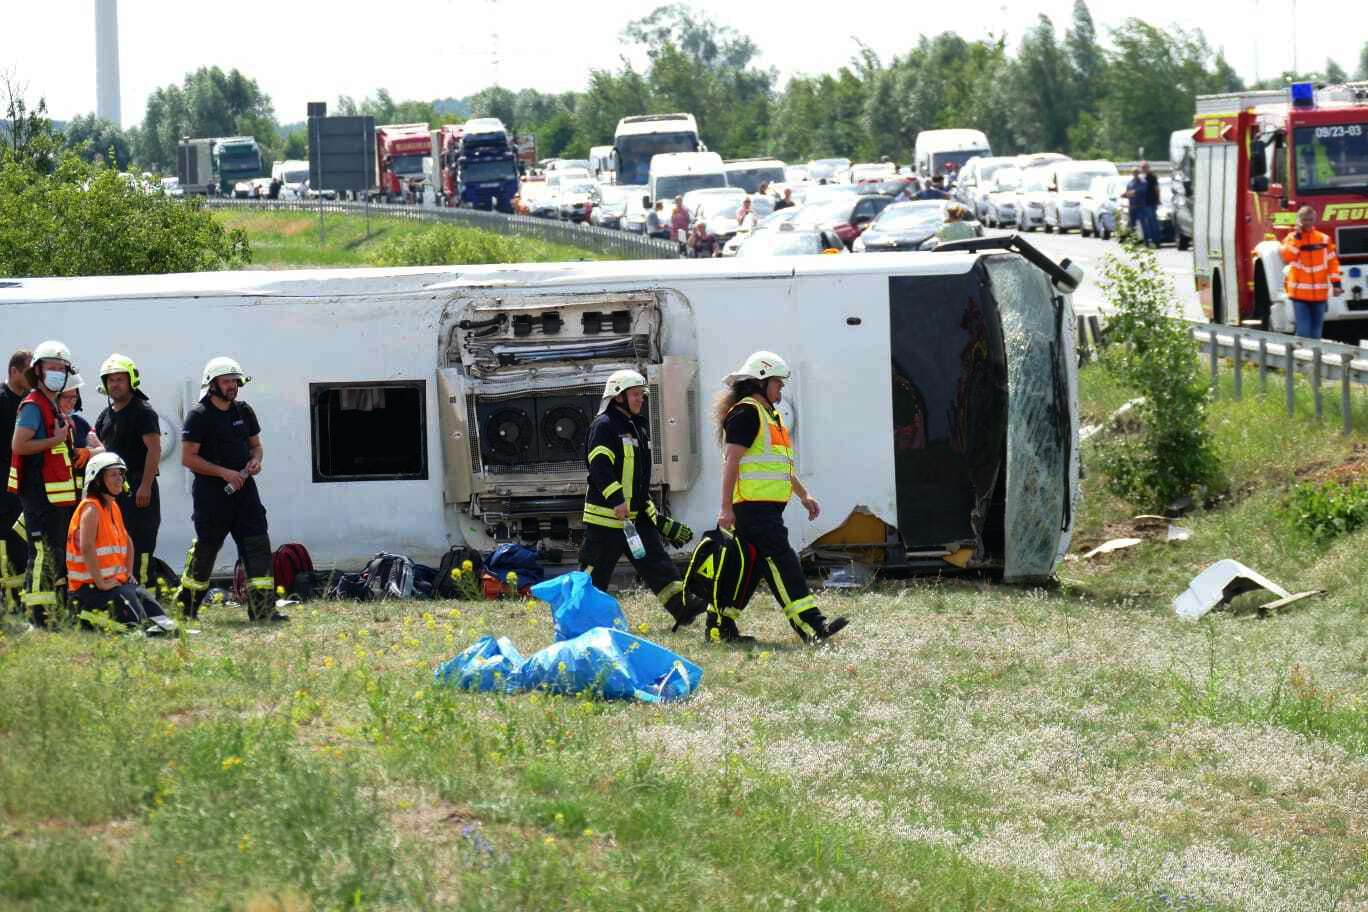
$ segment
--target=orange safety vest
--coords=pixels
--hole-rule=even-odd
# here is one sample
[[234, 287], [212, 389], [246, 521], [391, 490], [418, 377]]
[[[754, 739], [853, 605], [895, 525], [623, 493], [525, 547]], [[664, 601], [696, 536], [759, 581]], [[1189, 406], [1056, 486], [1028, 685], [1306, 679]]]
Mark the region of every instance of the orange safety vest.
[[1285, 278], [1285, 289], [1289, 298], [1305, 301], [1325, 301], [1329, 298], [1332, 284], [1336, 286], [1340, 284], [1339, 264], [1334, 245], [1329, 236], [1315, 229], [1299, 239], [1294, 231], [1288, 234], [1281, 247], [1281, 258], [1290, 265]]
[[[79, 490], [73, 474], [69, 444], [65, 442], [42, 453], [42, 472], [47, 499], [51, 503], [57, 505], [73, 505], [77, 503]], [[48, 437], [55, 436], [58, 432], [56, 426], [56, 409], [47, 397], [35, 389], [20, 404], [33, 403], [38, 406], [43, 420], [45, 432]], [[22, 457], [17, 452], [12, 455], [7, 489], [11, 493], [19, 493], [24, 461], [32, 457]]]
[[106, 508], [98, 496], [87, 496], [78, 506], [68, 527], [66, 560], [68, 585], [72, 591], [94, 583], [94, 577], [79, 546], [79, 528], [83, 516], [93, 508], [99, 513], [95, 546], [98, 569], [103, 576], [124, 584], [130, 580], [131, 542], [125, 528], [119, 506], [113, 500]]

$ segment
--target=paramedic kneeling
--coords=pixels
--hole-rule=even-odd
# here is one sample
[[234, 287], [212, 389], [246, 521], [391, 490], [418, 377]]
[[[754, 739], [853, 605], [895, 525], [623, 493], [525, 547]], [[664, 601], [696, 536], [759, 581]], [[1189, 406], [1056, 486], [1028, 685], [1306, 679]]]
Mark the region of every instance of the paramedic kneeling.
[[86, 467], [85, 495], [71, 519], [66, 544], [67, 579], [76, 613], [104, 611], [115, 621], [152, 636], [174, 631], [175, 627], [149, 593], [135, 588], [132, 579], [132, 543], [124, 525], [118, 501], [125, 486], [126, 464], [116, 453], [104, 452], [92, 457]]
[[272, 555], [266, 517], [254, 476], [260, 473], [263, 453], [259, 423], [251, 406], [238, 400], [240, 388], [250, 380], [236, 361], [227, 357], [215, 357], [206, 364], [202, 384], [205, 395], [186, 417], [182, 432], [181, 464], [193, 472], [192, 498], [195, 538], [190, 547], [176, 599], [184, 616], [195, 618], [209, 585], [217, 555], [226, 538], [231, 534], [246, 572], [249, 619], [260, 621], [286, 621], [289, 617], [276, 611]]
[[[806, 644], [826, 640], [847, 625], [843, 616], [828, 622], [816, 604], [805, 579], [799, 558], [789, 543], [782, 515], [787, 502], [796, 493], [812, 521], [819, 515], [820, 507], [795, 476], [792, 441], [775, 407], [780, 401], [785, 380], [792, 375], [785, 361], [773, 352], [759, 351], [749, 356], [741, 367], [722, 380], [728, 388], [719, 399], [716, 413], [724, 448], [719, 528], [734, 528], [739, 539], [757, 549], [760, 566], [789, 623]], [[724, 641], [740, 638], [734, 620], [709, 608], [706, 636]]]
[[685, 592], [680, 574], [662, 544], [662, 538], [679, 548], [692, 539], [692, 530], [678, 521], [660, 515], [648, 494], [652, 462], [648, 425], [643, 413], [647, 379], [634, 369], [613, 372], [605, 385], [598, 415], [591, 425], [586, 440], [588, 480], [583, 516], [584, 537], [580, 553], [580, 568], [589, 573], [595, 587], [606, 593], [616, 564], [625, 552], [640, 577], [675, 621], [674, 628], [690, 625], [707, 606]]

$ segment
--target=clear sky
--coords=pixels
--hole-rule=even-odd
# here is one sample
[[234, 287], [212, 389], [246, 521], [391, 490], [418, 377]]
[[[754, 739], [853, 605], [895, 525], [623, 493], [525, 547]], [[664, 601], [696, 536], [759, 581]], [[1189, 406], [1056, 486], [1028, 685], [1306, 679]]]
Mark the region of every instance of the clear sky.
[[[239, 68], [267, 91], [282, 123], [304, 119], [307, 100], [334, 101], [340, 95], [364, 96], [383, 86], [397, 99], [463, 97], [496, 81], [505, 87], [560, 91], [583, 89], [590, 68], [618, 68], [624, 50], [619, 38], [622, 26], [657, 6], [651, 2], [584, 3], [571, 0], [406, 0], [391, 4], [330, 0], [229, 0], [225, 3], [119, 0], [123, 126], [140, 123], [147, 94], [204, 64]], [[766, 0], [690, 0], [689, 8], [749, 35], [761, 49], [760, 64], [778, 69], [782, 81], [792, 74], [830, 72], [849, 60], [861, 41], [887, 61], [915, 43], [918, 34], [954, 30], [969, 38], [1006, 33], [1013, 48], [1040, 11], [1050, 16], [1061, 33], [1070, 21], [1073, 0], [1039, 0], [1034, 5], [978, 0], [912, 6], [903, 0], [864, 0], [851, 4]], [[1141, 4], [1093, 0], [1088, 4], [1104, 41], [1107, 27], [1135, 14], [1157, 25], [1201, 29], [1245, 78], [1266, 77], [1292, 66], [1291, 10], [1296, 9], [1298, 62], [1302, 69], [1321, 68], [1329, 55], [1352, 74], [1368, 32], [1354, 0], [1247, 0], [1194, 3], [1189, 0], [1153, 0]], [[37, 4], [7, 0], [3, 15], [8, 40], [0, 47], [0, 68], [28, 86], [29, 97], [46, 96], [52, 117], [63, 120], [95, 110], [94, 0], [52, 0]]]

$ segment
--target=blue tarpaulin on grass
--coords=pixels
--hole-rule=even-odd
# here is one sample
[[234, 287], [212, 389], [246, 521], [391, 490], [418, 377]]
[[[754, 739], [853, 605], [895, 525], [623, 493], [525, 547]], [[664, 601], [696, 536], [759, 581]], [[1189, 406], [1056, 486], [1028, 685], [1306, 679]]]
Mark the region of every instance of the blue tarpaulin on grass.
[[647, 702], [668, 702], [689, 696], [701, 684], [702, 668], [655, 643], [625, 631], [598, 626], [570, 640], [558, 641], [524, 660], [508, 638], [483, 637], [465, 651], [436, 668], [435, 681], [478, 692], [520, 692], [537, 689], [570, 694], [588, 691], [607, 699], [635, 699]]
[[539, 689], [557, 693], [590, 692], [608, 699], [635, 699], [647, 702], [668, 702], [690, 696], [701, 683], [702, 668], [655, 643], [625, 631], [627, 621], [616, 601], [592, 586], [586, 573], [576, 572], [537, 585], [531, 592], [551, 605], [558, 641], [525, 659], [506, 637], [484, 636], [460, 654], [436, 668], [435, 681], [478, 692], [500, 691], [510, 693]]
[[574, 571], [532, 586], [531, 596], [549, 603], [557, 640], [568, 640], [596, 627], [606, 627], [624, 630], [628, 629], [628, 622], [617, 601], [607, 594], [594, 587], [588, 574], [582, 571]]

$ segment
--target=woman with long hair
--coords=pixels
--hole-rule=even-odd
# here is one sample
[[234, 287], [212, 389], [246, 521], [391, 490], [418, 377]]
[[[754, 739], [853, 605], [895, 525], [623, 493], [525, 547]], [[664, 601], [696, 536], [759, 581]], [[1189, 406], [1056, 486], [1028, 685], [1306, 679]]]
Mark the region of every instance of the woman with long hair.
[[[739, 539], [757, 549], [758, 564], [791, 626], [805, 643], [825, 641], [848, 624], [841, 616], [828, 622], [813, 598], [783, 521], [783, 510], [792, 496], [797, 495], [812, 521], [820, 514], [820, 506], [794, 474], [793, 442], [776, 408], [781, 400], [783, 385], [792, 374], [783, 359], [772, 352], [757, 351], [723, 381], [727, 387], [714, 408], [724, 453], [718, 528], [734, 530]], [[706, 635], [709, 640], [744, 641], [733, 619], [713, 608], [708, 610]]]

